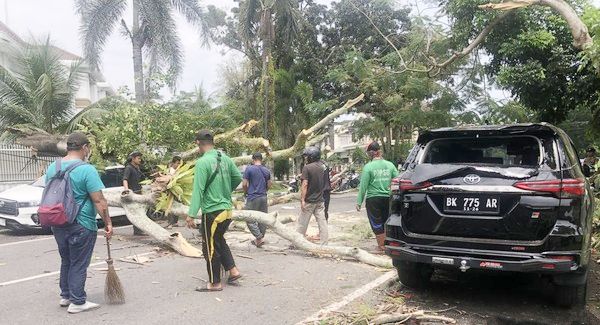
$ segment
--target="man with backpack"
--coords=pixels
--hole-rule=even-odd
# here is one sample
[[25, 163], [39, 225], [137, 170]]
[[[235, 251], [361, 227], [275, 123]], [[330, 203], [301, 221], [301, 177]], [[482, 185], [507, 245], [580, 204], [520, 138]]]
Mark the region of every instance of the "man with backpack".
[[202, 156], [196, 161], [192, 196], [186, 224], [190, 228], [197, 228], [195, 220], [198, 216], [198, 212], [201, 211], [201, 222], [200, 231], [203, 239], [202, 244], [203, 254], [206, 261], [209, 280], [206, 286], [197, 287], [195, 291], [204, 292], [222, 291], [221, 276], [221, 266], [229, 273], [228, 283], [235, 283], [242, 276], [237, 268], [231, 252], [225, 240], [224, 235], [232, 220], [232, 201], [231, 194], [241, 182], [242, 178], [240, 173], [233, 161], [225, 154], [214, 148], [214, 137], [210, 131], [202, 130], [196, 136], [196, 143]]
[[73, 133], [67, 137], [67, 155], [53, 163], [48, 168], [46, 174], [46, 185], [38, 213], [42, 225], [51, 226], [61, 258], [60, 279], [61, 299], [59, 303], [61, 307], [68, 307], [67, 311], [72, 314], [99, 308], [98, 304], [87, 301], [85, 286], [87, 271], [97, 237], [98, 226], [96, 220], [97, 213], [101, 216], [105, 226], [105, 236], [110, 239], [112, 232], [112, 224], [108, 212], [108, 205], [102, 193], [104, 186], [95, 167], [86, 162], [91, 153], [90, 142], [83, 133]]
[[[246, 203], [244, 209], [249, 210], [253, 210], [268, 213], [268, 206], [267, 191], [272, 186], [271, 173], [266, 167], [262, 165], [263, 155], [259, 152], [252, 154], [253, 164], [246, 168], [243, 175], [243, 188], [246, 195]], [[248, 228], [255, 238], [252, 242], [252, 244], [259, 248], [264, 244], [264, 238], [267, 228], [266, 226], [255, 221], [251, 221], [247, 223]]]

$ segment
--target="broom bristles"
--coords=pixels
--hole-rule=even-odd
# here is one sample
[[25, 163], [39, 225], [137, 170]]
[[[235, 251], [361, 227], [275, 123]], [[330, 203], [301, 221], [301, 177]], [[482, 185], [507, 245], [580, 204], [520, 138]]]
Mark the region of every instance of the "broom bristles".
[[123, 288], [121, 282], [111, 261], [107, 261], [108, 265], [108, 270], [105, 285], [105, 300], [110, 304], [123, 304], [125, 301], [125, 296]]

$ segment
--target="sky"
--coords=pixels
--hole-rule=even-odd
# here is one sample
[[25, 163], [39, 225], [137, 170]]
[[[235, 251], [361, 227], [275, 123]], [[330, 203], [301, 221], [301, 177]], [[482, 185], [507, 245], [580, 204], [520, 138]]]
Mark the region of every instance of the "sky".
[[[42, 39], [49, 35], [53, 41], [55, 45], [78, 55], [82, 54], [79, 32], [79, 18], [75, 12], [74, 0], [0, 0], [0, 19], [25, 40]], [[198, 86], [202, 86], [209, 95], [215, 96], [219, 89], [220, 80], [219, 75], [219, 67], [240, 58], [238, 54], [213, 45], [209, 48], [203, 47], [197, 30], [185, 22], [182, 17], [178, 17], [178, 31], [184, 48], [185, 62], [183, 73], [178, 82], [177, 90], [191, 91]], [[130, 42], [115, 29], [104, 49], [102, 56], [102, 71], [108, 81], [116, 91], [121, 86], [126, 85], [133, 93], [133, 73]], [[203, 5], [214, 5], [228, 12], [235, 4], [233, 0], [200, 0]], [[131, 10], [125, 14], [126, 21], [131, 21]], [[333, 0], [317, 0], [317, 2], [327, 4]], [[410, 3], [412, 0], [399, 0], [398, 3]], [[600, 0], [592, 1], [598, 6]], [[169, 96], [166, 89], [162, 95]]]
[[[79, 30], [80, 21], [75, 11], [74, 0], [0, 0], [0, 19], [25, 40], [42, 39], [49, 35], [54, 44], [68, 51], [78, 55], [82, 54]], [[219, 66], [236, 58], [233, 53], [223, 54], [223, 49], [213, 45], [209, 48], [203, 48], [199, 35], [196, 29], [185, 22], [182, 17], [178, 17], [179, 34], [184, 48], [185, 62], [184, 71], [178, 82], [178, 90], [192, 90], [197, 86], [201, 86], [207, 90], [209, 94], [219, 90]], [[121, 86], [126, 85], [133, 91], [133, 66], [131, 56], [131, 43], [121, 35], [116, 28], [104, 48], [102, 56], [102, 71], [108, 81], [116, 91]], [[229, 11], [234, 4], [233, 0], [202, 0], [202, 4], [207, 5], [212, 4], [225, 10]], [[127, 17], [131, 17], [131, 10], [125, 18], [128, 22]]]
[[[19, 35], [27, 41], [44, 39], [48, 34], [55, 45], [78, 55], [82, 54], [79, 30], [80, 21], [75, 11], [74, 0], [0, 0], [0, 19]], [[197, 29], [189, 25], [182, 17], [178, 16], [178, 31], [184, 48], [185, 64], [182, 75], [178, 82], [177, 90], [191, 91], [198, 86], [202, 86], [209, 95], [216, 95], [219, 89], [219, 66], [239, 59], [240, 55], [217, 46], [213, 45], [209, 48], [203, 47]], [[121, 35], [116, 27], [103, 51], [101, 69], [107, 80], [116, 91], [120, 86], [126, 85], [133, 93], [133, 66], [131, 56], [131, 43]], [[235, 4], [233, 0], [200, 0], [201, 5], [213, 5], [228, 12]], [[125, 15], [125, 20], [131, 22], [131, 9]], [[321, 3], [328, 3], [333, 0], [317, 0]], [[162, 94], [169, 97], [167, 89]]]

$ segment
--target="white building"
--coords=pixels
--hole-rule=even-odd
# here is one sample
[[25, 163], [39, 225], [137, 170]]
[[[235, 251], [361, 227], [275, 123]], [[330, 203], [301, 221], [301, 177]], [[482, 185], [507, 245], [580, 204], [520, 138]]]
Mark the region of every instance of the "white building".
[[[80, 80], [74, 103], [76, 112], [88, 106], [109, 95], [114, 95], [115, 92], [100, 72], [93, 72], [86, 63], [83, 63], [80, 70]], [[0, 21], [0, 65], [10, 71], [14, 71], [15, 63], [11, 56], [12, 50], [26, 47], [28, 44], [7, 26]], [[70, 66], [73, 62], [82, 60], [83, 59], [79, 56], [57, 47], [54, 47], [61, 60], [65, 65]]]

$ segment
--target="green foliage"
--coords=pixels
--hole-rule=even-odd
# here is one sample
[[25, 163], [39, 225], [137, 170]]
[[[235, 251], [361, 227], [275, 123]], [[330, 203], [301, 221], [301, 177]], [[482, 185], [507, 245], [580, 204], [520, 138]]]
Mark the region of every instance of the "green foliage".
[[355, 148], [351, 155], [352, 160], [354, 164], [363, 165], [367, 163], [369, 159], [369, 158], [364, 149], [362, 148], [357, 148], [359, 147]]
[[[152, 103], [140, 105], [125, 101], [121, 101], [118, 105], [109, 107], [108, 112], [97, 121], [86, 121], [80, 125], [80, 129], [93, 135], [95, 140], [95, 148], [94, 157], [98, 163], [106, 160], [123, 162], [132, 151], [138, 150], [145, 152], [145, 160], [152, 162], [157, 162], [167, 153], [184, 151], [193, 147], [194, 133], [201, 129], [211, 129], [217, 133], [238, 126], [241, 122], [234, 115], [229, 112], [227, 107], [210, 109], [206, 109], [203, 113], [193, 112], [190, 106], [186, 105], [186, 101], [180, 101], [176, 101], [163, 105]], [[238, 150], [237, 145], [223, 146], [230, 152]]]
[[291, 167], [288, 159], [280, 159], [278, 160], [274, 160], [274, 170], [273, 172], [275, 176], [275, 178], [281, 180], [284, 176], [288, 174]]
[[[546, 6], [531, 6], [527, 8], [517, 10], [497, 25], [484, 41], [480, 48], [490, 58], [485, 64], [487, 74], [502, 87], [509, 90], [519, 104], [536, 113], [535, 119], [558, 124], [569, 119], [570, 112], [585, 109], [592, 118], [592, 128], [599, 129], [600, 123], [600, 79], [593, 62], [599, 62], [595, 45], [582, 55], [573, 45], [573, 39], [568, 26], [564, 19]], [[465, 45], [496, 16], [499, 12], [481, 10], [477, 6], [489, 1], [477, 0], [440, 0], [452, 22], [453, 47], [459, 48]], [[566, 0], [580, 14], [585, 12], [583, 17], [593, 36], [598, 28], [600, 15], [596, 9], [592, 8], [588, 0]]]
[[70, 119], [74, 113], [74, 98], [80, 75], [80, 62], [75, 61], [69, 68], [61, 62], [60, 52], [50, 42], [49, 38], [43, 43], [35, 43], [26, 47], [22, 50], [13, 49], [9, 52], [11, 61], [16, 63], [10, 72], [6, 67], [0, 67], [0, 130], [19, 125], [37, 128], [49, 133], [53, 133], [66, 129]]
[[[155, 206], [155, 210], [164, 212], [168, 214], [172, 207], [174, 201], [182, 203], [186, 205], [190, 205], [193, 189], [194, 172], [195, 162], [193, 163], [187, 163], [180, 166], [166, 186], [166, 190], [162, 192]], [[166, 173], [167, 167], [161, 165], [163, 173]]]

